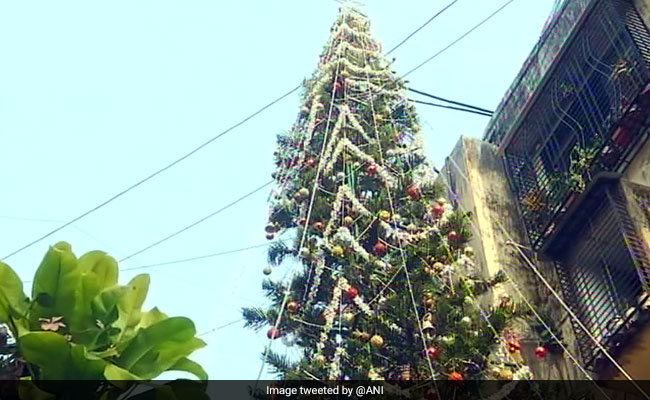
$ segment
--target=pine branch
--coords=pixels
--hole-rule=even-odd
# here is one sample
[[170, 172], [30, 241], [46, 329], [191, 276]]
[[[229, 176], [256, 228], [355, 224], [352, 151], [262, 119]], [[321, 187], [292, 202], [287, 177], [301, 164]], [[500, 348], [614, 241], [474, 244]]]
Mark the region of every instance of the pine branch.
[[258, 331], [268, 324], [268, 319], [265, 311], [260, 308], [250, 308], [246, 307], [242, 309], [242, 314], [245, 320], [246, 321], [244, 325], [246, 328], [250, 328]]
[[264, 359], [267, 364], [271, 367], [272, 373], [276, 374], [280, 377], [284, 376], [284, 375], [295, 368], [297, 364], [293, 362], [285, 355], [281, 355], [276, 353], [269, 349], [266, 354]]
[[268, 260], [269, 264], [277, 266], [281, 264], [284, 260], [286, 256], [294, 254], [294, 251], [287, 246], [284, 242], [275, 242], [269, 247], [268, 254]]

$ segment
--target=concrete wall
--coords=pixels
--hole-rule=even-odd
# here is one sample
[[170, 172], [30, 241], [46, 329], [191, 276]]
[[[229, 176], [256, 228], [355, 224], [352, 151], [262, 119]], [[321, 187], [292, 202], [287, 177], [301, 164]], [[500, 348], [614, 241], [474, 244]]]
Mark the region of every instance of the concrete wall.
[[[485, 300], [492, 305], [502, 293], [506, 293], [518, 302], [522, 300], [518, 293], [517, 288], [523, 293], [525, 298], [540, 311], [539, 305], [546, 305], [546, 310], [562, 334], [569, 351], [579, 359], [572, 328], [560, 306], [553, 301], [550, 293], [542, 289], [543, 285], [533, 273], [530, 267], [512, 245], [506, 244], [511, 241], [525, 247], [529, 246], [519, 213], [516, 200], [511, 193], [501, 158], [496, 154], [496, 147], [488, 143], [477, 139], [462, 137], [446, 161], [442, 175], [453, 193], [449, 196], [456, 199], [461, 209], [472, 212], [474, 225], [474, 238], [470, 245], [475, 249], [476, 259], [484, 274], [492, 276], [502, 269], [513, 279], [496, 290], [493, 297]], [[566, 355], [550, 356], [544, 360], [538, 360], [534, 355], [534, 350], [538, 343], [538, 338], [533, 332], [525, 332], [526, 339], [522, 350], [522, 354], [538, 379], [586, 379], [576, 368]], [[537, 266], [555, 288], [559, 288], [554, 270], [550, 265], [538, 262]], [[531, 261], [536, 259], [529, 254]]]

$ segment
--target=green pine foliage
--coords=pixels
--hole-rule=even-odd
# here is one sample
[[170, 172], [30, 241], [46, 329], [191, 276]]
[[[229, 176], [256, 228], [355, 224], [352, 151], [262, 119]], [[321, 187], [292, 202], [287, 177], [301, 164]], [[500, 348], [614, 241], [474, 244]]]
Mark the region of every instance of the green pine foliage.
[[489, 369], [509, 367], [503, 357], [489, 358], [509, 321], [518, 315], [515, 307], [481, 307], [478, 297], [504, 281], [503, 274], [483, 280], [466, 244], [471, 238], [470, 215], [457, 210], [442, 198], [446, 191], [436, 182], [421, 147], [420, 129], [414, 106], [406, 101], [404, 81], [394, 76], [380, 53], [378, 43], [368, 35], [369, 22], [356, 10], [344, 9], [332, 29], [333, 33], [314, 77], [306, 81], [301, 111], [292, 132], [279, 137], [276, 155], [278, 190], [274, 193], [269, 238], [295, 235], [292, 249], [276, 242], [269, 250], [269, 262], [277, 266], [285, 256], [295, 257], [299, 266], [289, 281], [264, 281], [263, 289], [271, 305], [267, 309], [247, 308], [243, 313], [247, 326], [256, 329], [267, 327], [269, 339], [284, 338], [285, 344], [299, 346], [303, 357], [296, 361], [268, 350], [264, 357], [274, 372], [285, 379], [399, 379], [490, 378]]

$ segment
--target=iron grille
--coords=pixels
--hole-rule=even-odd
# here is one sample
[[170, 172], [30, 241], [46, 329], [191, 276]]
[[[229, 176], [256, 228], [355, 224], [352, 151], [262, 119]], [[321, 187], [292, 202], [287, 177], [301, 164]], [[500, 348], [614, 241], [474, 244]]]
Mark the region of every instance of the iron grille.
[[600, 171], [619, 171], [624, 167], [630, 155], [647, 136], [641, 127], [645, 124], [650, 106], [650, 91], [643, 92], [650, 79], [650, 71], [644, 55], [650, 55], [650, 35], [630, 2], [626, 0], [599, 0], [593, 7], [541, 88], [534, 103], [504, 149], [506, 167], [514, 191], [519, 201], [522, 216], [534, 248], [539, 250], [546, 237], [554, 233], [558, 220], [581, 194], [594, 175]]
[[[603, 184], [589, 191], [588, 198], [579, 205], [583, 209], [568, 227], [564, 228], [562, 234], [567, 236], [554, 239], [558, 244], [553, 255], [565, 298], [568, 304], [596, 340], [611, 353], [621, 345], [621, 337], [629, 327], [630, 320], [636, 316], [641, 295], [647, 287], [648, 252], [630, 216], [621, 185], [616, 181]], [[578, 344], [586, 367], [594, 369], [601, 354], [595, 341], [572, 319]]]

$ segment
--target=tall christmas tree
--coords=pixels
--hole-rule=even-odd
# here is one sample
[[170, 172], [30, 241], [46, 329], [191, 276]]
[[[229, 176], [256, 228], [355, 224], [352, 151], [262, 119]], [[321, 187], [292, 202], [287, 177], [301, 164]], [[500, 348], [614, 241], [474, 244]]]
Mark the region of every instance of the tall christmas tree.
[[[264, 280], [263, 287], [272, 304], [269, 308], [247, 308], [242, 311], [249, 327], [266, 330], [270, 339], [282, 338], [285, 345], [298, 345], [304, 356], [298, 361], [267, 349], [264, 356], [276, 372], [284, 379], [509, 379], [523, 377], [517, 339], [504, 336], [503, 330], [516, 312], [507, 300], [496, 306], [481, 305], [479, 297], [504, 280], [502, 274], [482, 280], [473, 261], [473, 250], [466, 245], [470, 238], [469, 215], [456, 210], [444, 198], [444, 192], [425, 159], [420, 129], [413, 105], [406, 98], [405, 82], [393, 75], [377, 41], [370, 36], [368, 19], [355, 8], [345, 7], [340, 11], [314, 77], [306, 81], [301, 110], [293, 130], [278, 137], [274, 191], [266, 238], [276, 241], [270, 246], [268, 274], [288, 256], [300, 263], [289, 281]], [[287, 247], [287, 239], [295, 241]]]

